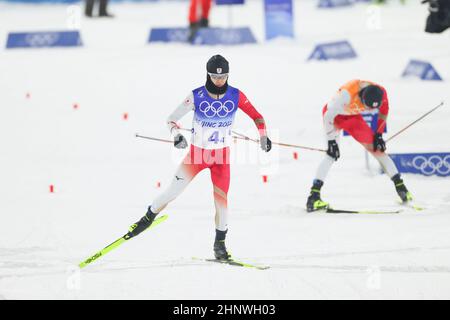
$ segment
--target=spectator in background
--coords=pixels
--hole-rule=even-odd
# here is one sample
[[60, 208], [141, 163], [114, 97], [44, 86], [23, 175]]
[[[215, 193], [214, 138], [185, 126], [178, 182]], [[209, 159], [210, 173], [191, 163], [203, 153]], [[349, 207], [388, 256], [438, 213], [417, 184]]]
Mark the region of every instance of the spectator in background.
[[190, 0], [189, 17], [189, 30], [190, 28], [189, 35], [188, 39], [190, 43], [194, 39], [195, 35], [199, 28], [205, 28], [209, 27], [209, 14], [211, 6], [211, 0]]
[[423, 0], [422, 3], [429, 3], [429, 9], [428, 9], [430, 13], [427, 19], [425, 31], [429, 33], [440, 33], [444, 31], [450, 27], [450, 0]]
[[99, 12], [98, 16], [101, 17], [114, 17], [114, 16], [108, 13], [107, 10], [108, 0], [97, 0], [99, 1], [93, 0], [85, 0], [85, 15], [88, 17], [93, 17], [93, 10], [95, 2], [99, 2]]

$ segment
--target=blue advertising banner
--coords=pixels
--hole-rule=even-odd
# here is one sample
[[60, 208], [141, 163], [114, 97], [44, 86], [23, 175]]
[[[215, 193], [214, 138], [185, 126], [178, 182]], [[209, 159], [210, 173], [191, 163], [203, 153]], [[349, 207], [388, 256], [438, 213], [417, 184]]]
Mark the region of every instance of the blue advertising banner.
[[307, 60], [319, 60], [340, 59], [349, 59], [357, 57], [356, 53], [348, 41], [340, 41], [336, 42], [317, 45]]
[[[377, 128], [378, 116], [378, 111], [374, 112], [366, 112], [360, 113], [367, 124], [372, 130], [374, 132], [375, 132]], [[344, 130], [343, 135], [345, 136], [349, 136], [349, 133]], [[383, 132], [386, 133], [387, 131], [387, 125], [386, 125]]]
[[423, 80], [435, 80], [442, 81], [442, 79], [438, 73], [435, 69], [429, 62], [416, 60], [411, 60], [407, 66], [405, 70], [402, 75], [402, 77], [417, 77]]
[[354, 1], [348, 0], [319, 0], [318, 7], [321, 8], [334, 8], [339, 7], [348, 6], [352, 5]]
[[266, 41], [278, 37], [287, 37], [294, 38], [293, 17], [293, 9], [292, 0], [264, 0], [265, 21]]
[[199, 29], [194, 39], [193, 43], [196, 45], [229, 45], [248, 44], [252, 44], [257, 42], [250, 28], [246, 27], [242, 27], [238, 28], [207, 28]]
[[189, 34], [189, 29], [187, 28], [155, 28], [151, 29], [149, 37], [148, 42], [187, 42]]
[[[193, 40], [193, 45], [227, 45], [250, 44], [256, 43], [256, 40], [251, 30], [247, 27], [242, 27], [240, 28], [203, 28], [199, 29]], [[153, 28], [150, 33], [148, 42], [187, 42], [188, 34], [189, 32], [187, 28]]]
[[419, 174], [427, 176], [431, 176], [434, 175], [442, 177], [446, 177], [450, 176], [450, 153], [409, 153], [405, 154], [388, 154], [392, 158], [398, 169], [402, 173], [410, 173]]
[[81, 38], [79, 31], [64, 31], [60, 32], [33, 32], [9, 33], [6, 46], [7, 49], [20, 48], [37, 48], [60, 47], [75, 47], [82, 46]]
[[217, 0], [215, 1], [216, 5], [240, 5], [245, 3], [245, 1], [243, 0]]

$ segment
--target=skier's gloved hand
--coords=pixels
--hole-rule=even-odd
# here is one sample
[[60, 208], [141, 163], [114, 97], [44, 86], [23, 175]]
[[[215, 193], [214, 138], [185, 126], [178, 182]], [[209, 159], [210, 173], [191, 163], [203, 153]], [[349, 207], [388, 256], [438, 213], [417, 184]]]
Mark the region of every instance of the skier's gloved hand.
[[386, 150], [386, 146], [385, 142], [382, 137], [382, 135], [381, 133], [377, 133], [374, 135], [373, 148], [375, 152], [378, 150], [383, 152]]
[[174, 146], [179, 149], [183, 149], [187, 147], [188, 144], [185, 138], [182, 134], [177, 134], [174, 139]]
[[272, 143], [270, 139], [266, 136], [261, 136], [260, 141], [260, 145], [263, 151], [268, 152], [270, 151], [272, 147]]
[[340, 156], [339, 147], [336, 141], [337, 140], [330, 140], [329, 139], [328, 144], [327, 154], [331, 157], [336, 161], [337, 161]]

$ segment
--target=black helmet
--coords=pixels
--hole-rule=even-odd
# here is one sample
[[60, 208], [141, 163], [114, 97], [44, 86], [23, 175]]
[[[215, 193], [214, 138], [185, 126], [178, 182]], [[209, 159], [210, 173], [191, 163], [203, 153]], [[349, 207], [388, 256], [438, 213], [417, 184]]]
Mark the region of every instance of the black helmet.
[[208, 61], [206, 67], [208, 73], [219, 74], [225, 74], [229, 73], [229, 64], [228, 62], [223, 56], [219, 55], [213, 55]]
[[379, 86], [373, 85], [369, 85], [361, 90], [360, 92], [360, 96], [361, 100], [364, 104], [365, 105], [370, 108], [379, 108], [381, 105], [384, 92], [383, 91]]

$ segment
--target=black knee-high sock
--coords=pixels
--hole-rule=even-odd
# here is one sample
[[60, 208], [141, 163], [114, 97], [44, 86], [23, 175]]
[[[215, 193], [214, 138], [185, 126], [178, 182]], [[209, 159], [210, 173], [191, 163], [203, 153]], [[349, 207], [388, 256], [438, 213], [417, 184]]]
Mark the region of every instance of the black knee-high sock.
[[216, 234], [215, 241], [224, 241], [226, 237], [226, 234], [228, 230], [222, 231], [216, 229]]

